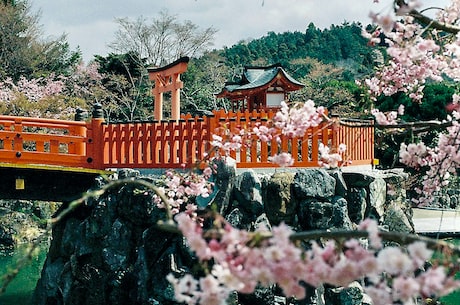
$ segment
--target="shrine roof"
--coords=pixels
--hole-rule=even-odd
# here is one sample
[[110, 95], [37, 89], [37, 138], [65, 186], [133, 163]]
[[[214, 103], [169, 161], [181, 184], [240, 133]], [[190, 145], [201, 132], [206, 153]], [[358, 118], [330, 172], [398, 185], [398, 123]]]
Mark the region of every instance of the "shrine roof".
[[238, 91], [249, 90], [258, 88], [266, 86], [274, 82], [276, 78], [283, 78], [285, 83], [289, 83], [289, 91], [297, 90], [305, 86], [301, 83], [288, 74], [279, 64], [276, 64], [271, 66], [265, 67], [245, 67], [241, 80], [238, 82], [228, 82], [222, 90], [218, 95], [219, 96], [225, 95], [225, 92], [230, 93]]

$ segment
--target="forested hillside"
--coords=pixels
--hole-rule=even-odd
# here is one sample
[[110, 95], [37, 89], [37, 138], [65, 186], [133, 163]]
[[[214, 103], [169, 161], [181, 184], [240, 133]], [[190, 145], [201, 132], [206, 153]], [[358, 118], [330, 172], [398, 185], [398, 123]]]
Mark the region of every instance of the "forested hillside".
[[242, 41], [232, 46], [206, 53], [198, 58], [192, 58], [188, 71], [184, 76], [184, 96], [185, 100], [183, 112], [193, 112], [197, 109], [211, 109], [225, 107], [224, 101], [213, 100], [213, 94], [219, 91], [224, 85], [225, 81], [236, 81], [240, 76], [244, 66], [264, 66], [280, 63], [288, 73], [305, 84], [305, 89], [296, 93], [295, 98], [300, 100], [314, 99], [316, 103], [329, 107], [342, 107], [346, 104], [347, 112], [356, 112], [369, 102], [363, 89], [355, 84], [355, 80], [371, 74], [376, 65], [383, 62], [383, 51], [374, 46], [369, 46], [367, 39], [362, 36], [362, 25], [357, 23], [345, 23], [339, 26], [334, 25], [327, 29], [319, 29], [311, 22], [304, 32], [288, 32], [280, 33], [270, 32], [260, 38], [249, 41]]
[[[332, 25], [329, 29], [319, 29], [311, 22], [304, 32], [289, 32], [279, 33], [269, 32], [267, 35], [249, 42], [241, 42], [229, 48], [225, 48], [221, 53], [229, 66], [248, 65], [261, 65], [279, 63], [288, 68], [296, 65], [292, 62], [297, 59], [304, 59], [308, 57], [317, 59], [323, 63], [334, 64], [362, 74], [371, 71], [373, 66], [373, 55], [375, 52], [375, 48], [368, 45], [368, 40], [361, 35], [362, 29], [361, 24], [355, 23], [345, 23], [339, 26]], [[300, 78], [305, 76], [304, 71], [292, 69], [294, 76]]]

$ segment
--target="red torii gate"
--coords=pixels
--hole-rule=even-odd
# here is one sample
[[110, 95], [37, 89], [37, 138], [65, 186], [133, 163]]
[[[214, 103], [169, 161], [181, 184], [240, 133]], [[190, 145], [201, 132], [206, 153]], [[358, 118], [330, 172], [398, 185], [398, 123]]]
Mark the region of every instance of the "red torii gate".
[[172, 92], [171, 101], [171, 120], [179, 121], [180, 117], [180, 89], [183, 88], [183, 83], [180, 79], [180, 74], [185, 72], [187, 70], [189, 59], [188, 57], [182, 57], [172, 63], [160, 68], [154, 68], [152, 67], [148, 68], [149, 79], [155, 81], [155, 84], [152, 90], [154, 97], [154, 119], [160, 121], [163, 119], [163, 93], [168, 92]]

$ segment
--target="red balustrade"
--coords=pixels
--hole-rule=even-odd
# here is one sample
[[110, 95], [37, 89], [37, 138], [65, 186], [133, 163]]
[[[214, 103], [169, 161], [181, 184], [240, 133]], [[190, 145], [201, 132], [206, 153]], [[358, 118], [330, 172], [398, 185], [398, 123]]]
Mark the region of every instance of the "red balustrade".
[[[166, 121], [105, 124], [103, 119], [96, 118], [86, 122], [7, 116], [0, 116], [0, 163], [41, 164], [98, 169], [117, 168], [172, 168], [189, 167], [212, 155], [210, 144], [212, 133], [226, 138], [231, 132], [266, 124], [273, 118], [275, 112], [233, 112], [215, 111], [213, 116], [205, 117], [193, 117], [187, 115], [176, 121]], [[309, 129], [303, 137], [292, 139], [284, 137], [267, 142], [263, 142], [255, 136], [247, 140], [241, 150], [230, 153], [240, 168], [272, 167], [276, 166], [269, 161], [269, 157], [281, 152], [289, 152], [294, 158], [294, 167], [317, 167], [320, 158], [318, 148], [320, 143], [330, 147], [333, 152], [341, 142], [347, 145], [347, 150], [344, 154], [344, 160], [351, 161], [351, 165], [371, 164], [373, 160], [374, 131], [372, 126], [363, 127], [359, 124], [335, 125], [329, 122], [325, 122], [314, 128]]]
[[68, 121], [37, 118], [6, 116], [0, 116], [0, 162], [26, 164], [36, 164], [59, 165], [73, 167], [91, 167], [87, 160], [86, 140], [89, 136], [86, 122]]

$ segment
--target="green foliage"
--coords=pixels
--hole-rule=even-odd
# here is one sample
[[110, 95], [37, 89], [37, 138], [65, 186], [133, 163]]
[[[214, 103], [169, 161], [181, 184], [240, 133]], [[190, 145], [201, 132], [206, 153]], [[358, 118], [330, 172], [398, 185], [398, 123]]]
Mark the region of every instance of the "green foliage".
[[[135, 52], [130, 52], [125, 54], [117, 54], [111, 53], [105, 57], [98, 55], [95, 56], [95, 60], [99, 65], [99, 72], [105, 74], [117, 74], [125, 76], [127, 78], [134, 77], [138, 77], [142, 76], [146, 72], [144, 67], [145, 63]], [[143, 63], [142, 65], [139, 65], [139, 61]]]
[[[425, 86], [424, 91], [424, 97], [420, 103], [414, 103], [405, 93], [398, 93], [392, 96], [381, 96], [376, 102], [375, 107], [384, 112], [397, 110], [400, 105], [404, 105], [405, 111], [401, 118], [406, 122], [440, 120], [446, 119], [448, 113], [445, 107], [452, 102], [452, 95], [455, 91], [455, 87], [453, 84], [437, 83], [430, 83]], [[395, 132], [389, 132], [385, 130], [376, 130], [376, 157], [380, 160], [380, 164], [384, 167], [394, 167], [398, 162], [399, 147], [401, 142], [415, 142], [422, 139], [426, 144], [431, 144], [436, 137], [438, 131], [434, 130], [420, 134], [414, 134], [410, 128], [405, 133]]]
[[222, 100], [217, 100], [213, 95], [222, 89], [230, 74], [229, 68], [223, 63], [224, 59], [216, 53], [210, 53], [200, 58], [190, 60], [187, 72], [183, 75], [182, 79], [184, 83], [184, 87], [181, 93], [181, 113], [190, 113], [193, 115], [202, 115], [213, 109], [222, 109], [227, 107]]
[[271, 31], [264, 37], [247, 42], [241, 42], [230, 48], [225, 48], [221, 55], [226, 58], [226, 64], [230, 67], [249, 65], [253, 65], [262, 58], [265, 64], [281, 63], [287, 70], [294, 71], [293, 77], [300, 78], [306, 76], [300, 71], [296, 71], [290, 67], [294, 59], [314, 58], [324, 63], [334, 64], [348, 59], [352, 64], [352, 70], [357, 71], [361, 74], [371, 72], [373, 66], [369, 60], [372, 56], [373, 48], [367, 45], [367, 41], [361, 34], [361, 25], [358, 23], [345, 23], [340, 26], [333, 25], [328, 29], [320, 30], [311, 22], [304, 33], [300, 32], [287, 32], [277, 34]]
[[[145, 120], [151, 118], [153, 111], [153, 103], [151, 95], [151, 90], [152, 84], [148, 77], [145, 62], [134, 52], [123, 54], [114, 54], [112, 53], [105, 57], [100, 56], [96, 56], [96, 61], [99, 66], [98, 71], [104, 76], [101, 80], [100, 102], [102, 103], [108, 121], [122, 121]], [[138, 64], [141, 62], [145, 63], [142, 65]]]
[[3, 1], [0, 5], [0, 27], [3, 29], [0, 32], [0, 77], [3, 79], [9, 77], [17, 81], [21, 76], [25, 76], [33, 78], [44, 77], [48, 76], [53, 73], [58, 74], [68, 75], [71, 70], [81, 59], [81, 55], [79, 51], [71, 51], [64, 35], [56, 39], [47, 40], [43, 39], [40, 27], [38, 23], [40, 17], [31, 11], [28, 0], [19, 0], [17, 1]]
[[399, 93], [392, 96], [381, 96], [377, 101], [375, 106], [382, 111], [389, 111], [396, 110], [401, 104], [405, 106], [405, 113], [401, 118], [408, 122], [413, 121], [442, 120], [446, 118], [447, 114], [446, 106], [452, 102], [452, 95], [455, 91], [455, 87], [452, 85], [444, 83], [431, 83], [426, 85], [423, 91], [424, 95], [421, 103], [414, 103], [405, 93]]
[[[225, 81], [238, 81], [244, 66], [267, 66], [279, 62], [289, 74], [306, 84], [306, 89], [294, 96], [296, 100], [311, 98], [318, 104], [343, 108], [347, 103], [351, 107], [340, 111], [357, 113], [369, 105], [369, 100], [363, 89], [355, 84], [355, 79], [371, 73], [376, 63], [374, 59], [376, 49], [367, 45], [367, 41], [361, 34], [361, 25], [357, 23], [345, 23], [340, 26], [333, 26], [329, 29], [320, 30], [311, 22], [305, 32], [289, 32], [281, 33], [269, 32], [266, 36], [249, 41], [241, 41], [231, 47], [206, 53], [199, 58], [191, 58], [188, 71], [183, 75], [185, 104], [182, 112], [194, 112], [197, 108], [201, 109], [210, 110], [217, 108], [225, 108], [225, 105], [218, 105], [219, 101], [214, 101], [214, 94], [218, 92], [223, 88]], [[325, 75], [320, 76], [318, 71], [326, 71]], [[311, 63], [315, 59], [315, 66]], [[311, 75], [312, 71], [318, 75]]]

